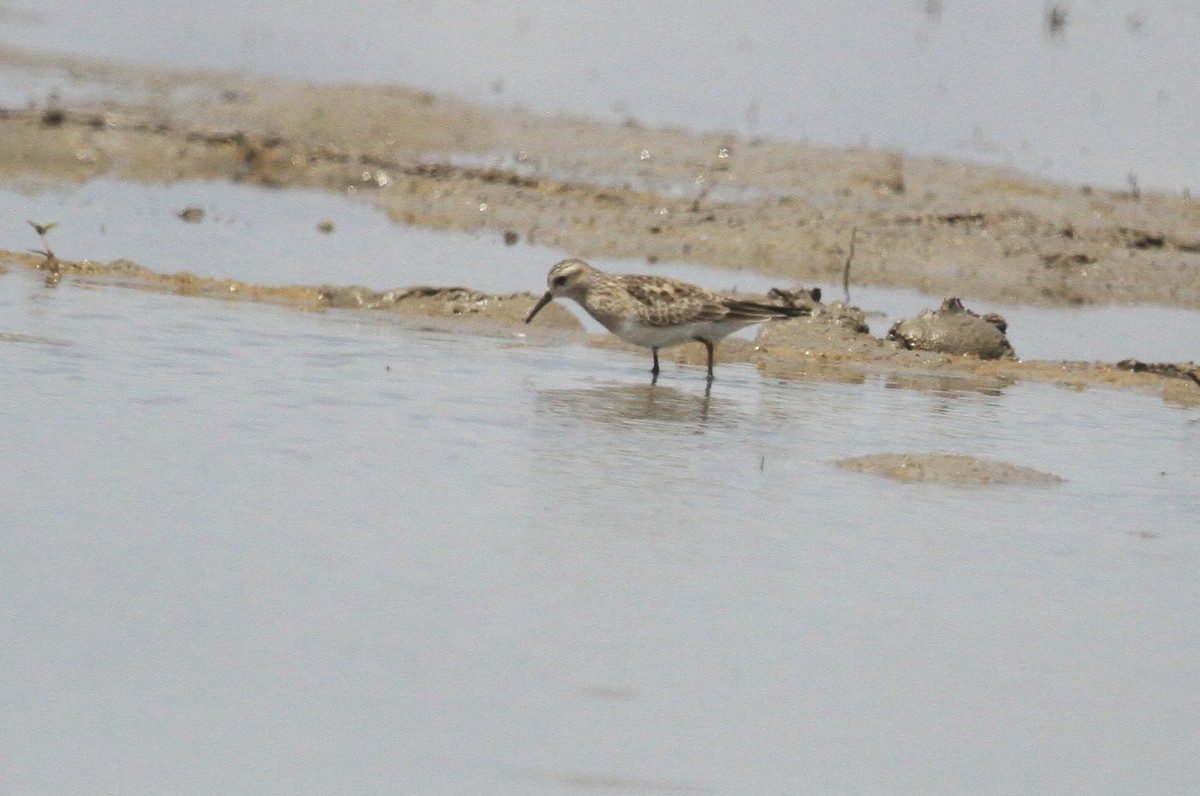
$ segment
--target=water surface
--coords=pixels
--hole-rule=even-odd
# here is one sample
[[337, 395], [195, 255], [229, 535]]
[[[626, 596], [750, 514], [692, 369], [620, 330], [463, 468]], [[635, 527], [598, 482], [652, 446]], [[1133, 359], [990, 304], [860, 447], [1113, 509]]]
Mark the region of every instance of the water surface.
[[[651, 388], [642, 360], [604, 349], [432, 332], [386, 314], [297, 312], [72, 282], [48, 289], [33, 272], [0, 274], [1, 440], [0, 600], [7, 608], [0, 658], [4, 679], [0, 758], [9, 787], [21, 792], [322, 790], [516, 793], [627, 792], [1100, 791], [1180, 792], [1200, 774], [1188, 739], [1200, 724], [1197, 608], [1200, 417], [1136, 393], [1020, 385], [989, 391], [912, 390], [884, 377], [841, 385], [762, 378], [750, 365], [723, 364], [707, 397], [701, 369], [670, 366]], [[1044, 469], [1068, 480], [1052, 488], [907, 486], [836, 469], [833, 459], [886, 450], [964, 453]]]

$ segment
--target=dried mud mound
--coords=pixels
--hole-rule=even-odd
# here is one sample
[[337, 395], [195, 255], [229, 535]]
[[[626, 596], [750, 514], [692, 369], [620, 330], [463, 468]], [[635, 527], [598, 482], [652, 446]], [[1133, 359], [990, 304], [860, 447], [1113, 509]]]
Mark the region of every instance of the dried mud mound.
[[938, 311], [923, 310], [917, 317], [896, 322], [889, 331], [887, 337], [902, 343], [906, 348], [977, 357], [981, 359], [1015, 359], [1016, 355], [1006, 335], [1007, 323], [1002, 317], [994, 313], [981, 316], [965, 308], [960, 298], [946, 298]]

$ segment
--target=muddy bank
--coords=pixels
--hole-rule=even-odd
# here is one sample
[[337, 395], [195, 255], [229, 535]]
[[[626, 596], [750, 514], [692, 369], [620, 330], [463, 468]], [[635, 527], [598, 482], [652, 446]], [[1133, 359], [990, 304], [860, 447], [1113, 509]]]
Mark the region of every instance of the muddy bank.
[[[573, 254], [679, 260], [776, 275], [780, 286], [840, 281], [848, 263], [851, 284], [905, 287], [945, 296], [1049, 305], [1131, 301], [1200, 308], [1200, 204], [1186, 197], [1124, 193], [1045, 183], [1003, 170], [864, 149], [835, 150], [792, 143], [485, 109], [397, 87], [321, 86], [220, 74], [146, 69], [99, 61], [39, 56], [0, 48], [0, 70], [75, 75], [101, 87], [107, 101], [0, 109], [0, 180], [13, 186], [108, 177], [144, 182], [213, 179], [367, 196], [401, 224], [499, 235], [557, 247]], [[1108, 385], [1146, 389], [1187, 405], [1200, 398], [1192, 363], [1076, 363], [1016, 361], [996, 338], [991, 362], [946, 352], [936, 333], [920, 328], [887, 341], [865, 333], [862, 317], [830, 304], [810, 318], [765, 325], [756, 343], [728, 339], [717, 357], [753, 361], [765, 375], [852, 381], [881, 373], [901, 385], [989, 390], [1023, 378], [1078, 387]], [[354, 286], [269, 286], [156, 272], [153, 264], [63, 262], [46, 271], [48, 285], [64, 278], [100, 280], [189, 295], [275, 303], [305, 310], [344, 309], [393, 310], [407, 317], [474, 321], [473, 330], [538, 337], [580, 328], [567, 310], [551, 305], [533, 328], [520, 325], [535, 295], [488, 296], [471, 289], [409, 286], [381, 292]], [[46, 258], [9, 251], [0, 256], [7, 265], [44, 269]], [[701, 363], [704, 350], [698, 344], [670, 351], [678, 362]], [[596, 345], [624, 347], [619, 341], [597, 335]], [[0, 243], [16, 250], [32, 243], [32, 239]]]
[[861, 456], [837, 461], [837, 465], [846, 470], [875, 475], [904, 483], [942, 483], [958, 486], [980, 486], [1006, 484], [1048, 486], [1064, 482], [1059, 476], [1004, 462], [980, 459], [972, 456], [939, 453], [899, 454], [884, 453]]
[[[872, 336], [861, 321], [862, 311], [836, 304], [814, 306], [814, 314], [762, 325], [755, 342], [731, 337], [718, 346], [718, 362], [751, 362], [765, 377], [857, 383], [882, 376], [897, 388], [931, 391], [996, 393], [1017, 381], [1047, 382], [1074, 389], [1104, 386], [1143, 390], [1182, 406], [1200, 406], [1200, 376], [1194, 363], [1144, 363], [1134, 360], [1110, 363], [1027, 361], [1005, 358], [991, 359], [906, 348], [900, 341]], [[567, 336], [595, 345], [629, 351], [636, 362], [644, 362], [647, 353], [610, 335], [586, 335], [577, 319], [558, 302], [546, 306], [532, 326], [523, 322], [541, 293], [491, 295], [463, 287], [415, 286], [377, 292], [361, 286], [302, 285], [264, 286], [234, 280], [200, 277], [190, 273], [162, 274], [125, 259], [107, 263], [56, 261], [52, 264], [42, 255], [0, 250], [0, 273], [10, 266], [42, 273], [50, 290], [65, 280], [78, 280], [213, 299], [265, 303], [306, 311], [359, 311], [392, 312], [407, 322], [470, 333], [517, 335], [548, 342]], [[703, 367], [706, 352], [700, 344], [687, 344], [661, 352], [662, 361]]]
[[113, 100], [101, 103], [10, 108], [0, 112], [0, 180], [84, 180], [101, 175], [140, 181], [220, 179], [368, 194], [398, 223], [454, 230], [483, 231], [558, 247], [575, 255], [681, 260], [713, 266], [747, 268], [779, 277], [781, 283], [840, 281], [853, 229], [858, 231], [851, 271], [851, 284], [903, 287], [948, 296], [1051, 306], [1116, 302], [1200, 308], [1200, 202], [1184, 197], [1095, 190], [1036, 181], [1006, 170], [864, 149], [841, 150], [729, 136], [491, 110], [396, 87], [322, 86], [218, 74], [143, 69], [80, 59], [46, 57], [0, 50], [0, 68], [82, 75], [112, 91]]

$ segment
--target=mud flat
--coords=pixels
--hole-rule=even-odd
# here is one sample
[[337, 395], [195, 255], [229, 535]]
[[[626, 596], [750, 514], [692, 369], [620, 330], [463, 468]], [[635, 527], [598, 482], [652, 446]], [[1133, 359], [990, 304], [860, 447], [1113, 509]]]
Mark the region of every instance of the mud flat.
[[[1111, 191], [1037, 181], [1011, 171], [866, 149], [831, 149], [784, 142], [486, 109], [402, 88], [364, 85], [319, 86], [222, 74], [133, 68], [122, 64], [2, 50], [0, 69], [74, 75], [110, 89], [113, 100], [70, 104], [62, 102], [0, 110], [0, 179], [9, 184], [81, 182], [100, 176], [142, 182], [218, 179], [370, 197], [398, 224], [503, 235], [506, 241], [536, 242], [577, 255], [687, 261], [717, 267], [746, 268], [778, 278], [781, 287], [807, 282], [840, 282], [848, 261], [852, 284], [910, 288], [945, 297], [1067, 307], [1115, 302], [1200, 309], [1200, 203], [1189, 197]], [[770, 374], [835, 378], [880, 368], [986, 380], [1037, 379], [1077, 386], [1135, 386], [1187, 403], [1200, 393], [1191, 363], [1085, 363], [994, 361], [905, 349], [894, 343], [788, 323], [789, 334], [722, 348], [725, 356], [753, 358]], [[515, 327], [533, 296], [492, 297], [409, 285], [383, 295], [350, 286], [269, 287], [155, 272], [153, 264], [57, 262], [62, 277], [117, 280], [140, 287], [285, 304], [307, 309], [360, 307], [473, 318]], [[44, 268], [46, 259], [8, 250], [2, 260], [11, 267]], [[565, 312], [548, 322], [572, 326]], [[697, 354], [686, 347], [677, 355], [691, 362]]]
[[[854, 383], [876, 374], [911, 388], [994, 392], [1019, 381], [1049, 382], [1073, 389], [1104, 386], [1136, 389], [1160, 395], [1166, 401], [1183, 406], [1200, 406], [1200, 373], [1193, 363], [1145, 363], [1131, 359], [1116, 363], [997, 359], [907, 349], [903, 344], [843, 324], [837, 314], [822, 313], [764, 325], [755, 341], [731, 339], [721, 343], [718, 360], [752, 362], [763, 375], [775, 378]], [[104, 263], [58, 261], [48, 267], [44, 256], [0, 250], [0, 268], [13, 267], [45, 271], [48, 286], [67, 278], [218, 300], [267, 303], [305, 311], [360, 311], [393, 312], [411, 322], [468, 333], [498, 335], [523, 334], [536, 341], [571, 335], [596, 345], [627, 350], [640, 359], [645, 353], [608, 335], [587, 337], [575, 317], [563, 307], [550, 304], [532, 327], [523, 322], [539, 295], [531, 293], [492, 295], [462, 287], [412, 286], [377, 292], [360, 286], [303, 285], [263, 286], [233, 280], [200, 277], [190, 273], [161, 274], [127, 260]], [[698, 343], [661, 352], [664, 359], [701, 367], [705, 351]]]
[[846, 470], [876, 475], [903, 483], [944, 483], [956, 486], [976, 486], [1010, 484], [1047, 486], [1063, 482], [1058, 476], [1005, 462], [986, 460], [970, 456], [934, 453], [915, 454], [872, 454], [840, 460], [835, 464]]

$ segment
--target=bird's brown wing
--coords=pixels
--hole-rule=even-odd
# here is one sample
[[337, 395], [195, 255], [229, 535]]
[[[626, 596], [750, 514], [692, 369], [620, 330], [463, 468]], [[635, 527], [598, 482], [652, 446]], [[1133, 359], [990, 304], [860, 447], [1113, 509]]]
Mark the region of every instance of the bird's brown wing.
[[721, 297], [696, 286], [674, 280], [651, 276], [641, 276], [636, 278], [626, 278], [622, 284], [628, 294], [640, 305], [638, 314], [641, 321], [654, 326], [666, 326], [685, 323], [720, 319], [724, 312], [720, 305]]
[[738, 300], [686, 283], [659, 277], [646, 276], [624, 280], [623, 288], [641, 305], [640, 317], [643, 322], [655, 326], [666, 326], [687, 323], [723, 321], [743, 321], [747, 324], [776, 318], [793, 317], [807, 313], [808, 309], [763, 304]]

